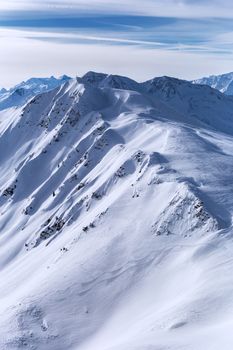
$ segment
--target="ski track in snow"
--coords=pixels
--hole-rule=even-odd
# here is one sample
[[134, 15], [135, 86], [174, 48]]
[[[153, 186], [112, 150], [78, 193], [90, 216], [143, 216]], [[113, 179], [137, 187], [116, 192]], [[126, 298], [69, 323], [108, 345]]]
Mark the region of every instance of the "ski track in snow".
[[53, 82], [56, 86], [46, 85], [34, 98], [29, 92], [18, 100], [8, 92], [0, 92], [0, 277], [0, 349], [9, 350], [25, 349], [52, 350], [231, 350], [233, 341], [232, 331], [233, 285], [232, 195], [233, 191], [233, 99], [213, 89], [168, 77], [157, 78], [140, 84], [128, 78], [88, 72], [83, 78], [71, 79], [64, 77], [65, 84]]

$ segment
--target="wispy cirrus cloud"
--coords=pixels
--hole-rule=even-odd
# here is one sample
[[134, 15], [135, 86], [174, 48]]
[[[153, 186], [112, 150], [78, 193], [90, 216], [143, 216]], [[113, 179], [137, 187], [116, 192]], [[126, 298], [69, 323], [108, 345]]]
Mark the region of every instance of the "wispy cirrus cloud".
[[[189, 79], [204, 75], [218, 73], [233, 69], [232, 59], [233, 55], [232, 43], [233, 39], [233, 3], [228, 0], [101, 0], [10, 0], [0, 0], [0, 45], [1, 49], [0, 62], [0, 85], [9, 85], [3, 81], [15, 81], [22, 76], [34, 75], [61, 74], [65, 73], [73, 75], [86, 70], [100, 70], [129, 75], [139, 79], [148, 78], [155, 75], [172, 75]], [[78, 57], [80, 61], [74, 59], [73, 54]], [[43, 55], [42, 61], [37, 59]]]
[[233, 5], [232, 1], [226, 0], [142, 0], [70, 0], [66, 1], [62, 0], [11, 0], [0, 0], [0, 11], [7, 13], [17, 11], [27, 12], [28, 11], [36, 11], [49, 13], [55, 16], [62, 13], [63, 16], [67, 15], [84, 14], [98, 13], [102, 15], [112, 13], [117, 14], [140, 15], [144, 15], [164, 17], [195, 18], [233, 18]]
[[1, 52], [0, 59], [0, 85], [7, 87], [11, 86], [20, 81], [33, 76], [43, 76], [68, 74], [74, 76], [83, 74], [90, 70], [100, 71], [108, 73], [126, 75], [141, 81], [156, 76], [166, 75], [175, 76], [182, 78], [191, 79], [214, 72], [221, 73], [223, 65], [226, 70], [231, 70], [233, 56], [222, 56], [207, 52], [195, 53], [187, 49], [183, 51], [178, 49], [171, 50], [164, 47], [160, 47], [155, 50], [153, 46], [130, 45], [126, 45], [120, 42], [115, 45], [110, 45], [108, 41], [97, 43], [96, 38], [86, 39], [72, 42], [73, 38], [69, 41], [69, 33], [58, 34], [47, 32], [35, 32], [24, 30], [0, 29], [0, 45], [5, 49]]

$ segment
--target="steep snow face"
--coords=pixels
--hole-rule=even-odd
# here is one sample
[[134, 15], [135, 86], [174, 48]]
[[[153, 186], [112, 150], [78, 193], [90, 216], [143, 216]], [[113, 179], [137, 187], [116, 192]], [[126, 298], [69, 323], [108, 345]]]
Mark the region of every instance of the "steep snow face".
[[206, 77], [199, 79], [193, 81], [194, 84], [209, 85], [209, 86], [218, 90], [227, 95], [233, 95], [233, 72], [231, 72], [226, 74], [220, 75], [216, 75], [218, 76], [213, 75], [209, 77]]
[[32, 78], [24, 82], [23, 82], [8, 90], [4, 89], [0, 90], [0, 110], [2, 110], [11, 107], [18, 107], [24, 104], [31, 98], [37, 94], [51, 90], [63, 84], [71, 78], [65, 75], [64, 75], [58, 79], [52, 76], [53, 77], [47, 78]]
[[232, 309], [233, 301], [232, 252], [233, 174], [232, 99], [212, 89], [165, 77], [139, 84], [124, 77], [114, 77], [91, 72], [84, 77], [71, 80], [53, 90], [37, 95], [25, 105], [0, 111], [0, 299], [0, 348], [8, 350], [24, 349], [53, 350], [63, 349], [86, 350], [155, 350], [160, 349], [227, 350], [232, 348]]

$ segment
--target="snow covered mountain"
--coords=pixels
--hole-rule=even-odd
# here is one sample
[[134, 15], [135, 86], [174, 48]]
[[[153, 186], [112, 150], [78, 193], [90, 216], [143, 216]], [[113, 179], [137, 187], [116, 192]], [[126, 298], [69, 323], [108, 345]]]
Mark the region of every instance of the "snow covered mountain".
[[77, 350], [210, 350], [232, 350], [233, 260], [232, 220], [233, 206], [233, 99], [211, 88], [167, 77], [156, 78], [141, 84], [124, 77], [88, 72], [84, 77], [70, 80], [52, 90], [39, 94], [24, 105], [0, 111], [0, 299], [0, 349]]
[[32, 78], [24, 82], [23, 82], [8, 90], [4, 89], [5, 88], [0, 89], [0, 110], [15, 106], [19, 106], [25, 104], [29, 99], [38, 94], [44, 92], [51, 90], [63, 84], [71, 78], [65, 75], [64, 75], [58, 79], [52, 76], [53, 77], [47, 78]]
[[223, 93], [224, 93], [227, 95], [233, 95], [233, 72], [232, 72], [221, 75], [214, 75], [195, 80], [192, 82], [195, 84], [209, 85], [210, 86], [213, 88], [217, 89]]

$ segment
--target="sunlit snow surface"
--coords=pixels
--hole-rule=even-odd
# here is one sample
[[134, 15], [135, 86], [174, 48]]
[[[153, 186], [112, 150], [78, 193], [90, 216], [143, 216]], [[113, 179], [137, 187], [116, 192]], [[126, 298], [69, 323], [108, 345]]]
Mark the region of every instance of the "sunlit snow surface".
[[225, 96], [213, 89], [166, 77], [156, 79], [140, 84], [123, 77], [101, 75], [91, 72], [81, 78], [70, 80], [53, 90], [36, 96], [22, 106], [12, 106], [0, 112], [0, 229], [0, 349], [81, 350], [232, 350], [233, 338], [233, 241], [232, 237], [233, 187], [233, 98]]

